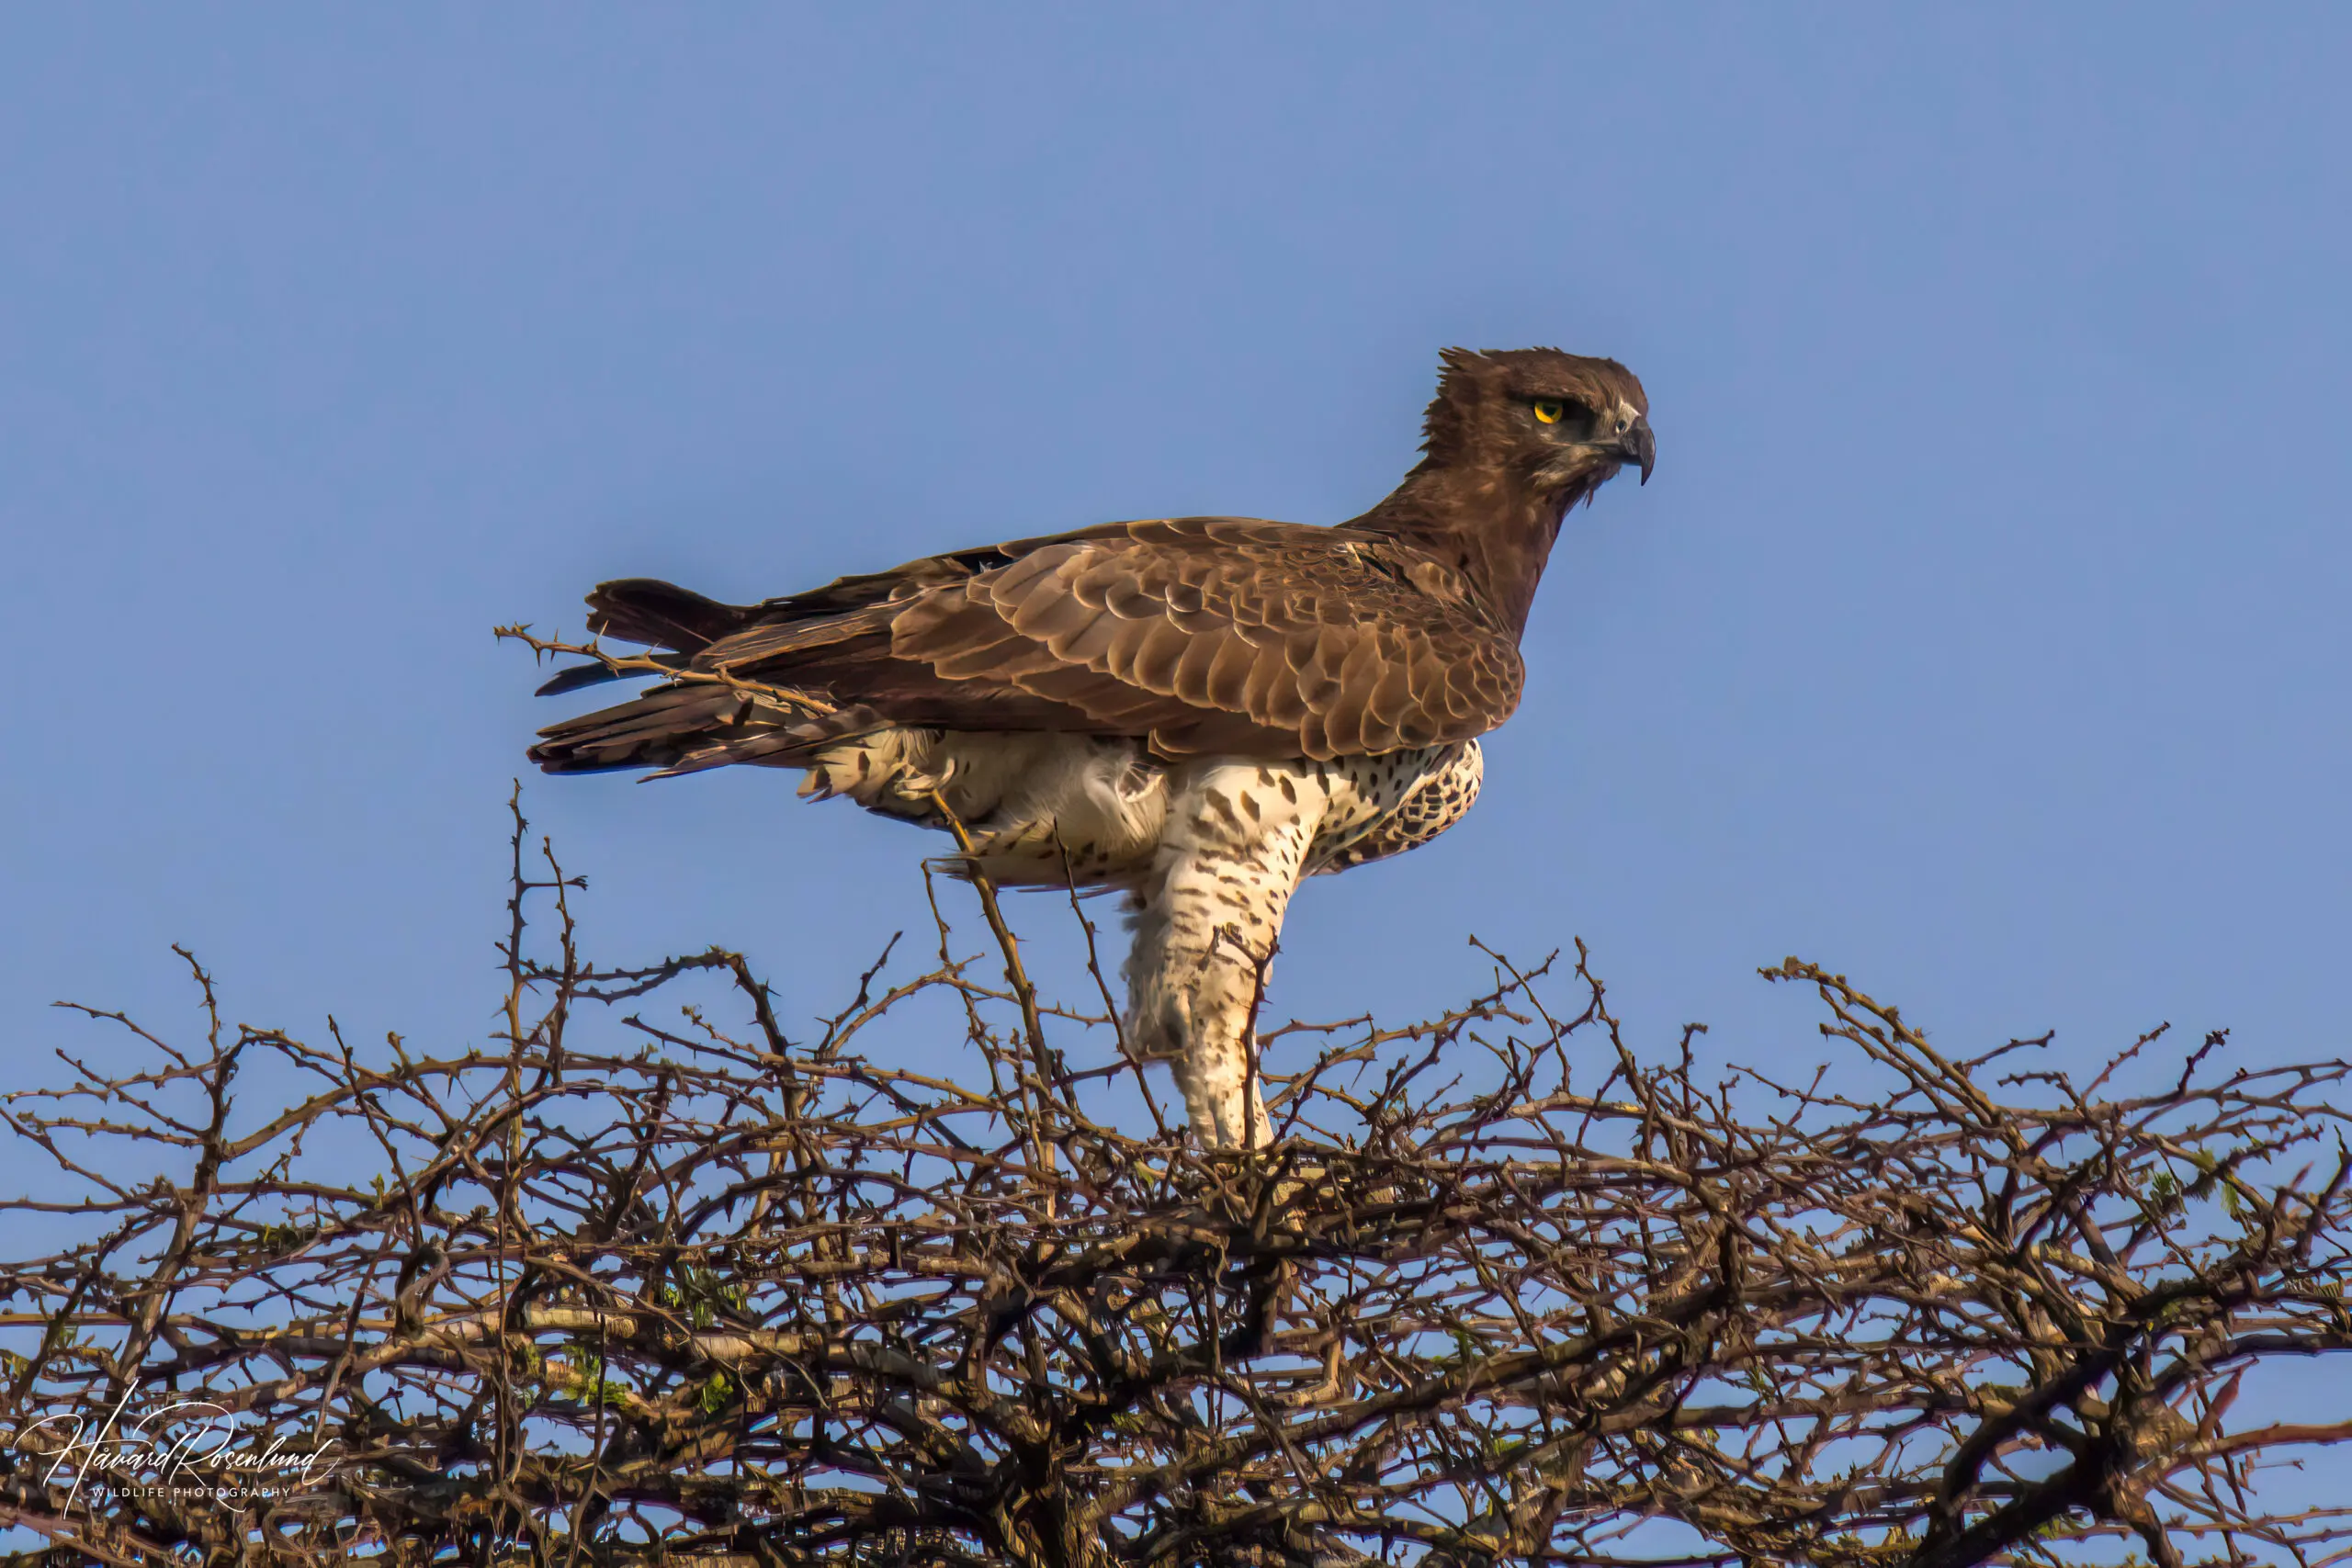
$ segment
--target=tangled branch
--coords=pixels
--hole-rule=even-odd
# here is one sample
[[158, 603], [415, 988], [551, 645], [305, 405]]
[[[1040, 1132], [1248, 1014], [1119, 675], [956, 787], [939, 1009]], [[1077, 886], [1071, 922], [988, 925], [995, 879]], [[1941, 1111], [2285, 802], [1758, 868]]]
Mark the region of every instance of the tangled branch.
[[[902, 977], [888, 952], [810, 1039], [791, 1039], [747, 962], [718, 949], [640, 968], [600, 968], [579, 953], [569, 879], [548, 852], [534, 870], [516, 813], [503, 1029], [487, 1046], [435, 1054], [393, 1037], [379, 1051], [223, 1022], [210, 975], [188, 958], [206, 1021], [193, 1046], [95, 1009], [148, 1057], [128, 1073], [66, 1057], [72, 1081], [8, 1097], [9, 1132], [56, 1162], [59, 1182], [7, 1209], [73, 1219], [91, 1239], [0, 1267], [7, 1359], [0, 1516], [82, 1560], [980, 1564], [1855, 1564], [2342, 1561], [2347, 1510], [2266, 1506], [2264, 1473], [2352, 1427], [2231, 1424], [2232, 1400], [2250, 1367], [2351, 1348], [2343, 1063], [2232, 1070], [2220, 1035], [2182, 1055], [2157, 1031], [2081, 1085], [2016, 1043], [1962, 1060], [1840, 976], [1792, 959], [1764, 973], [1817, 998], [1837, 1075], [1699, 1077], [1690, 1033], [1659, 1061], [1636, 1055], [1578, 946], [1571, 973], [1496, 964], [1488, 993], [1429, 1022], [1270, 1031], [1272, 1148], [1204, 1156], [1175, 1133], [1114, 1124], [1149, 1086], [1116, 1043], [1107, 1001], [1043, 1002], [1004, 931], [1005, 987], [985, 983], [943, 919], [937, 966]], [[944, 994], [961, 1009], [961, 1042], [927, 1041], [916, 1070], [881, 1044], [913, 1000]], [[238, 1083], [292, 1075], [309, 1089], [268, 1115], [239, 1114]]]

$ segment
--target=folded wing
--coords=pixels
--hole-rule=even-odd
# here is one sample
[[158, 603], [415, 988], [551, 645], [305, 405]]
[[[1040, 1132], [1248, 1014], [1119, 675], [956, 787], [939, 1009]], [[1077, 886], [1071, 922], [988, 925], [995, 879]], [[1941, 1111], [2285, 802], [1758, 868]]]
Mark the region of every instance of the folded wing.
[[[761, 717], [745, 700], [703, 681], [662, 687], [632, 703], [550, 728], [536, 756], [552, 769], [652, 762], [681, 769], [736, 761], [792, 761], [860, 727], [909, 723], [962, 729], [1048, 729], [1147, 738], [1160, 753], [1334, 759], [1469, 739], [1498, 725], [1516, 705], [1524, 675], [1513, 637], [1485, 615], [1447, 565], [1375, 534], [1232, 518], [1186, 518], [1115, 525], [919, 561], [739, 610], [659, 583], [608, 583], [590, 598], [597, 630], [678, 650], [686, 670], [808, 692], [839, 712]], [[673, 715], [698, 733], [668, 736], [655, 750], [614, 760], [662, 730]]]

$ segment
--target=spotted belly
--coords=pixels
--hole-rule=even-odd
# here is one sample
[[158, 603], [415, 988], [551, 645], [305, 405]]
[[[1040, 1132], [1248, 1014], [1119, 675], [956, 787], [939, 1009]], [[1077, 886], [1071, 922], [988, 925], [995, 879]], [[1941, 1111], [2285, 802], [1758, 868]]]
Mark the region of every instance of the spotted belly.
[[[1374, 785], [1374, 794], [1384, 807], [1354, 831], [1327, 829], [1318, 835], [1309, 859], [1308, 874], [1330, 874], [1410, 851], [1433, 840], [1461, 820], [1476, 800], [1483, 778], [1483, 753], [1476, 739], [1396, 756], [1415, 758], [1415, 764], [1396, 780], [1404, 787]], [[1361, 760], [1367, 764], [1383, 761], [1376, 758]]]

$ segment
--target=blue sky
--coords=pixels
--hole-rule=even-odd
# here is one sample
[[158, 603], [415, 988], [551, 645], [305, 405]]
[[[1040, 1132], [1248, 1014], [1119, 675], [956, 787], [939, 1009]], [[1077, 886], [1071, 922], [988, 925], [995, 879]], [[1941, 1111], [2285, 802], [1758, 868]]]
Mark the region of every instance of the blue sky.
[[[2088, 1062], [2154, 1023], [2232, 1028], [2247, 1060], [2341, 1054], [2352, 908], [2346, 697], [2352, 239], [2352, 22], [2341, 9], [1530, 7], [530, 9], [415, 6], [302, 11], [15, 9], [0, 24], [0, 608], [17, 658], [0, 706], [7, 877], [0, 988], [9, 1085], [51, 1079], [50, 1048], [94, 1043], [54, 997], [184, 1017], [175, 940], [207, 956], [239, 1018], [457, 1042], [490, 1030], [506, 787], [547, 705], [498, 621], [578, 627], [578, 594], [599, 577], [647, 574], [751, 598], [950, 547], [1125, 517], [1214, 511], [1335, 522], [1373, 503], [1408, 467], [1440, 346], [1552, 344], [1623, 358], [1647, 382], [1661, 455], [1653, 484], [1614, 486], [1565, 532], [1529, 635], [1530, 696], [1490, 746], [1486, 799], [1431, 850], [1310, 886], [1296, 907], [1272, 1000], [1280, 1015], [1419, 1010], [1465, 996], [1483, 976], [1466, 935], [1528, 955], [1585, 936], [1639, 1039], [1662, 1050], [1690, 1018], [1732, 1058], [1819, 1054], [1806, 1001], [1752, 975], [1792, 952], [1843, 970], [1961, 1047], [2055, 1028], [2064, 1060]], [[829, 1010], [891, 930], [925, 921], [909, 832], [791, 799], [788, 776], [749, 771], [673, 783], [529, 781], [527, 807], [591, 883], [589, 940], [615, 959], [724, 942], [750, 952], [800, 1016]]]

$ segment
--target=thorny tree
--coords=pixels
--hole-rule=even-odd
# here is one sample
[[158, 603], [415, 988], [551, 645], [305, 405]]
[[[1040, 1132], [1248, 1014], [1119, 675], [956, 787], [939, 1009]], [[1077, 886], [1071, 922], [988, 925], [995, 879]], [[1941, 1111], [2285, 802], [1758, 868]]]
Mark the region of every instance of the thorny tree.
[[[897, 979], [880, 964], [812, 1037], [793, 1037], [744, 960], [718, 950], [640, 969], [596, 968], [579, 953], [562, 873], [526, 873], [519, 815], [503, 1032], [491, 1049], [367, 1051], [221, 1021], [211, 979], [190, 960], [209, 1022], [192, 1049], [110, 1012], [148, 1062], [13, 1097], [8, 1125], [65, 1179], [12, 1209], [96, 1238], [0, 1269], [10, 1332], [0, 1519], [40, 1532], [58, 1561], [1155, 1564], [1421, 1562], [1918, 1564], [2342, 1560], [2348, 1511], [2279, 1502], [2276, 1466], [2352, 1437], [2352, 1426], [2232, 1425], [2233, 1394], [2256, 1364], [2349, 1347], [2342, 1064], [2232, 1071], [2219, 1036], [2184, 1053], [2151, 1034], [2086, 1083], [2030, 1065], [2032, 1041], [1959, 1060], [1842, 977], [1793, 959], [1765, 973], [1818, 996], [1835, 1078], [1694, 1074], [1690, 1046], [1646, 1064], [1626, 1044], [1578, 951], [1566, 1011], [1498, 956], [1492, 993], [1425, 1024], [1273, 1031], [1275, 1147], [1204, 1160], [1172, 1133], [1111, 1126], [1159, 1118], [1106, 1014], [1041, 1002], [985, 886], [993, 955], [962, 959], [944, 921], [935, 969]], [[925, 996], [957, 1006], [965, 1039], [928, 1043], [917, 1072], [875, 1044]], [[313, 1086], [274, 1114], [232, 1099], [267, 1069]], [[545, 953], [526, 945], [526, 902], [553, 910]]]

